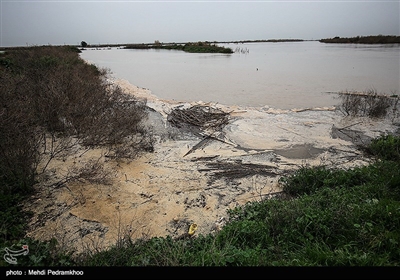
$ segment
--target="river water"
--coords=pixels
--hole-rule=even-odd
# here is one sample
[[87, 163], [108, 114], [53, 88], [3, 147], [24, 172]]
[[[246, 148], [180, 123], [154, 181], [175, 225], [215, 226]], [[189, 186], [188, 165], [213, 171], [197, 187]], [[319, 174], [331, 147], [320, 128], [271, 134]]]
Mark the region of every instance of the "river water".
[[374, 90], [379, 93], [390, 94], [400, 94], [400, 45], [325, 44], [315, 41], [298, 42], [223, 44], [218, 45], [232, 48], [236, 52], [232, 54], [209, 54], [189, 53], [173, 50], [131, 50], [119, 48], [87, 49], [80, 54], [82, 58], [103, 68], [109, 68], [116, 78], [124, 79], [136, 86], [146, 88], [161, 99], [181, 101], [196, 101], [211, 102], [227, 105], [258, 107], [266, 106], [284, 109], [333, 106], [338, 104], [337, 92], [346, 91], [363, 91]]

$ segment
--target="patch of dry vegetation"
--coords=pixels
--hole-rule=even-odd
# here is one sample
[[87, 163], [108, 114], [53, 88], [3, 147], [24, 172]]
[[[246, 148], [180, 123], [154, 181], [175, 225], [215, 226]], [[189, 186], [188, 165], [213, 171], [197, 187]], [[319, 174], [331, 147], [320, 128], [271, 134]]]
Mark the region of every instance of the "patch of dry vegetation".
[[346, 91], [339, 93], [339, 97], [341, 98], [341, 102], [339, 106], [339, 109], [344, 115], [353, 117], [358, 116], [364, 116], [374, 118], [381, 118], [385, 117], [389, 115], [394, 118], [398, 117], [398, 111], [399, 99], [398, 95], [393, 94], [391, 95], [378, 94], [376, 90], [372, 89], [364, 92], [356, 92]]
[[[137, 100], [130, 95], [126, 94], [119, 87], [108, 82], [109, 71], [86, 63], [79, 57], [77, 48], [44, 46], [6, 51], [0, 58], [0, 155], [0, 174], [1, 192], [9, 192], [28, 191], [35, 182], [36, 176], [44, 173], [52, 160], [64, 158], [78, 149], [104, 148], [107, 152], [106, 156], [116, 158], [134, 158], [142, 151], [152, 149], [152, 138], [145, 130], [142, 121], [147, 115], [145, 102]], [[79, 176], [100, 178], [98, 164], [88, 162], [84, 170], [75, 170]]]

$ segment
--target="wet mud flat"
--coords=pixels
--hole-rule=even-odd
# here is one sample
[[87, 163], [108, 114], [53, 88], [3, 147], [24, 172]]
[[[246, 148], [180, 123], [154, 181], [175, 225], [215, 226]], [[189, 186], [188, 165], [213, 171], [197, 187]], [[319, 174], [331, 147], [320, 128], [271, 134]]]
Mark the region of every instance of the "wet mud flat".
[[[81, 252], [85, 250], [101, 250], [126, 238], [136, 239], [170, 235], [176, 239], [186, 235], [190, 225], [194, 223], [198, 226], [194, 236], [218, 231], [227, 221], [227, 210], [251, 201], [257, 201], [280, 194], [282, 190], [278, 179], [304, 165], [323, 165], [347, 168], [370, 163], [357, 147], [382, 134], [397, 131], [399, 127], [393, 120], [374, 120], [367, 118], [347, 118], [332, 108], [311, 108], [307, 110], [279, 110], [271, 108], [246, 108], [198, 102], [188, 103], [167, 102], [150, 97], [140, 89], [131, 87], [132, 94], [142, 94], [148, 98], [149, 116], [146, 122], [148, 129], [152, 131], [156, 140], [154, 151], [145, 153], [136, 159], [129, 161], [119, 161], [105, 157], [101, 149], [78, 152], [65, 158], [51, 162], [49, 173], [37, 187], [38, 192], [27, 201], [26, 208], [34, 213], [27, 236], [42, 240], [56, 238], [60, 245]], [[72, 182], [56, 188], [49, 188], [52, 182], [62, 179], [70, 165], [83, 164], [92, 159], [97, 159], [112, 176], [109, 184], [92, 184], [88, 182]]]

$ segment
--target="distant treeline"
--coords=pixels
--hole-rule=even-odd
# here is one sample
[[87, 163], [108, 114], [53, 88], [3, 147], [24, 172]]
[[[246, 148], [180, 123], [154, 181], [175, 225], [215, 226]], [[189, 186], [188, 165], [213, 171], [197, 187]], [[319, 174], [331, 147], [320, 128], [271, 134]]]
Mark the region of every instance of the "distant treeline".
[[384, 35], [379, 35], [375, 36], [361, 36], [345, 38], [338, 37], [323, 39], [319, 40], [319, 42], [326, 43], [344, 43], [365, 44], [391, 44], [400, 43], [400, 36]]
[[268, 42], [295, 42], [306, 41], [302, 39], [266, 39], [264, 40], [248, 40], [234, 41], [218, 42], [221, 43], [251, 43]]

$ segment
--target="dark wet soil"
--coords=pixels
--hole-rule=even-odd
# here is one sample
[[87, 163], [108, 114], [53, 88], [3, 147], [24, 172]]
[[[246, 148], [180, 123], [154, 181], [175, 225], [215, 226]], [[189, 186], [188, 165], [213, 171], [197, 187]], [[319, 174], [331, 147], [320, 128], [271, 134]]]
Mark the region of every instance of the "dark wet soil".
[[284, 157], [292, 159], [307, 159], [312, 158], [324, 152], [325, 151], [324, 149], [316, 148], [313, 145], [309, 144], [297, 144], [299, 145], [294, 145], [291, 147], [287, 149], [282, 149], [274, 150], [275, 153]]

